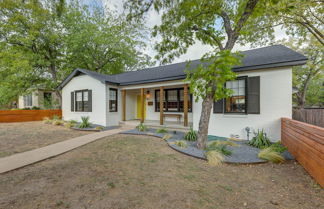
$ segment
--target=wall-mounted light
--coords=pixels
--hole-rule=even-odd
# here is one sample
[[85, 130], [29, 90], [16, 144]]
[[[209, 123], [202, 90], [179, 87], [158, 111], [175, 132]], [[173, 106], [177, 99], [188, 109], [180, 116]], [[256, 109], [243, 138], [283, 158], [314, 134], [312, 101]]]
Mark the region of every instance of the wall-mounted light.
[[147, 99], [150, 99], [151, 98], [151, 94], [150, 91], [147, 91], [146, 96]]

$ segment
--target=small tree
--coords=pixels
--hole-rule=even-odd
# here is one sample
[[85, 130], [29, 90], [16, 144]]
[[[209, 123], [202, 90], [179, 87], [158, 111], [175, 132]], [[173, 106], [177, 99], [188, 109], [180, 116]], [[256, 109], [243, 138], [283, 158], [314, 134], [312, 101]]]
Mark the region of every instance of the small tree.
[[162, 37], [162, 41], [155, 46], [159, 53], [158, 58], [162, 58], [162, 63], [170, 62], [176, 57], [186, 53], [187, 49], [198, 40], [204, 44], [212, 46], [214, 51], [206, 55], [201, 59], [210, 65], [202, 64], [188, 74], [187, 79], [190, 83], [191, 89], [197, 100], [202, 98], [202, 109], [199, 123], [198, 138], [198, 148], [202, 149], [206, 148], [209, 120], [212, 107], [214, 101], [220, 99], [227, 97], [230, 93], [224, 86], [226, 81], [234, 79], [236, 75], [231, 70], [233, 66], [238, 64], [240, 60], [238, 54], [232, 52], [233, 48], [236, 43], [243, 44], [270, 40], [273, 29], [264, 27], [265, 18], [264, 9], [272, 1], [262, 0], [238, 0], [234, 1], [218, 0], [202, 0], [198, 1], [194, 0], [180, 1], [161, 0], [139, 1], [132, 1], [130, 0], [126, 2], [125, 6], [130, 12], [129, 18], [139, 18], [152, 7], [156, 10], [162, 13], [162, 25], [154, 27], [153, 35]]

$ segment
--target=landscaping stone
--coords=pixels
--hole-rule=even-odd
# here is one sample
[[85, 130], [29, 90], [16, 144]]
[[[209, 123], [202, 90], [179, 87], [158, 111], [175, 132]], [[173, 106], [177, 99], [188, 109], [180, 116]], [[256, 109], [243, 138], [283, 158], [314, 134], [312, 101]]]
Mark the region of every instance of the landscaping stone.
[[[240, 145], [236, 147], [232, 146], [227, 146], [227, 149], [233, 153], [229, 156], [225, 156], [225, 162], [230, 163], [241, 163], [245, 164], [260, 163], [264, 163], [268, 161], [259, 158], [258, 155], [260, 149], [253, 147], [248, 145], [246, 140], [242, 140], [240, 141], [232, 141]], [[167, 133], [173, 136], [167, 140], [168, 145], [175, 150], [187, 155], [201, 159], [206, 160], [205, 153], [206, 151], [198, 149], [195, 142], [186, 141], [188, 146], [189, 147], [183, 148], [178, 146], [173, 143], [178, 140], [183, 140], [185, 133], [178, 131], [174, 135], [173, 130]], [[126, 131], [122, 131], [121, 134], [126, 134], [143, 135], [154, 136], [159, 138], [163, 138], [166, 133], [160, 134], [162, 133], [156, 133], [156, 129], [149, 129], [146, 131], [142, 132], [135, 129], [131, 129]], [[213, 136], [209, 136], [208, 139], [209, 141], [220, 140], [225, 140], [228, 138]], [[294, 159], [292, 155], [288, 151], [284, 151], [283, 155], [286, 160]]]

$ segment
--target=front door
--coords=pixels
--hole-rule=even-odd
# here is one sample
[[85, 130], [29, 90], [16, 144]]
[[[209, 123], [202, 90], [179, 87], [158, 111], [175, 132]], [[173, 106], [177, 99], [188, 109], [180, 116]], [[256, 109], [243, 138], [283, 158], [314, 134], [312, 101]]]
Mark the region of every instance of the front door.
[[[139, 95], [137, 95], [137, 119], [141, 119], [141, 112], [142, 114], [141, 110], [142, 112], [141, 105], [141, 96]], [[146, 117], [146, 99], [144, 96], [144, 120]]]

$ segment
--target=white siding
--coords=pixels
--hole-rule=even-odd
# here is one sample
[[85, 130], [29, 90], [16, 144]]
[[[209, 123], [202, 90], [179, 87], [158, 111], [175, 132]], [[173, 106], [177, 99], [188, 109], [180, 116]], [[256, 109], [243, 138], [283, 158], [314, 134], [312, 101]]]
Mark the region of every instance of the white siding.
[[[272, 141], [276, 141], [280, 139], [280, 117], [286, 117], [291, 118], [292, 110], [292, 72], [291, 68], [287, 68], [283, 69], [277, 69], [258, 71], [252, 71], [239, 74], [241, 76], [260, 76], [260, 114], [237, 115], [221, 114], [211, 114], [209, 126], [209, 134], [214, 135], [228, 137], [232, 134], [238, 135], [245, 140], [247, 136], [245, 129], [247, 126], [252, 128], [256, 131], [258, 129], [264, 129], [265, 131]], [[198, 130], [201, 108], [201, 101], [194, 104], [194, 113], [193, 117], [194, 125], [194, 129]], [[252, 135], [254, 134], [250, 134], [250, 140]]]
[[[121, 93], [120, 89], [117, 88], [119, 87], [108, 85], [106, 85], [106, 111], [106, 126], [114, 126], [119, 125], [119, 121], [121, 121], [122, 104], [121, 99]], [[109, 109], [109, 88], [112, 88], [117, 89], [118, 99], [118, 103], [117, 112], [110, 112]]]
[[[89, 76], [85, 75], [81, 75], [75, 77], [63, 87], [62, 92], [62, 102], [63, 120], [69, 120], [73, 119], [74, 120], [81, 121], [81, 116], [90, 116], [90, 122], [93, 123], [106, 126], [106, 104], [105, 100], [106, 96], [106, 85], [95, 79]], [[92, 112], [71, 112], [71, 92], [78, 90], [84, 90], [87, 89], [92, 90]]]

